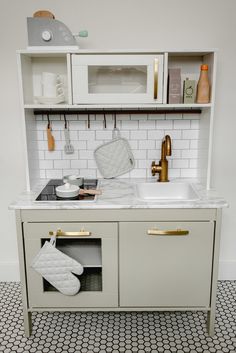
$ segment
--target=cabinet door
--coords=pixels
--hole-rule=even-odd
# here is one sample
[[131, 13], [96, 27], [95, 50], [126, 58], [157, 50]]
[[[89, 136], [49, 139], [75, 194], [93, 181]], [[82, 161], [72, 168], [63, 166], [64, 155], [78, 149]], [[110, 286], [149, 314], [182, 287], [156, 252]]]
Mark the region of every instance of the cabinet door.
[[[29, 306], [32, 307], [76, 308], [83, 307], [116, 307], [118, 304], [118, 262], [117, 255], [118, 251], [117, 238], [117, 223], [23, 223], [24, 232], [26, 267], [28, 292], [29, 300]], [[90, 235], [78, 236], [63, 236], [57, 237], [56, 246], [58, 249], [82, 264], [84, 268], [84, 273], [78, 277], [81, 283], [81, 288], [78, 294], [71, 296], [67, 296], [60, 293], [49, 283], [43, 279], [41, 275], [31, 268], [32, 261], [39, 251], [45, 241], [50, 239], [49, 232], [60, 229], [64, 232], [79, 232], [81, 229], [90, 232]]]
[[[210, 303], [211, 273], [212, 266], [213, 246], [214, 222], [158, 222], [154, 223], [148, 222], [129, 222], [120, 224], [120, 243], [119, 247], [120, 261], [120, 305], [124, 307], [127, 306], [155, 307], [159, 306], [170, 307], [207, 307]], [[155, 230], [171, 231], [169, 235], [151, 235], [147, 233], [159, 233]], [[188, 235], [181, 235], [179, 229], [188, 230]]]
[[74, 54], [72, 57], [72, 69], [73, 101], [74, 104], [87, 103], [140, 103], [162, 103], [163, 79], [163, 55], [78, 55]]

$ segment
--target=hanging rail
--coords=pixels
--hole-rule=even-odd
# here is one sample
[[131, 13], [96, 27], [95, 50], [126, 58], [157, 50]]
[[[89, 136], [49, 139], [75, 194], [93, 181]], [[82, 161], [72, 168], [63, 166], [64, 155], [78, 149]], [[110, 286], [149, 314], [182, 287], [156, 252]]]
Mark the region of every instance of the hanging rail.
[[65, 114], [74, 115], [95, 115], [114, 114], [118, 115], [127, 114], [198, 114], [202, 113], [200, 108], [185, 109], [180, 109], [176, 108], [178, 109], [157, 109], [159, 110], [151, 109], [119, 109], [87, 109], [89, 110], [81, 109], [75, 109], [71, 110], [67, 109], [35, 109], [34, 111], [34, 115], [67, 115]]

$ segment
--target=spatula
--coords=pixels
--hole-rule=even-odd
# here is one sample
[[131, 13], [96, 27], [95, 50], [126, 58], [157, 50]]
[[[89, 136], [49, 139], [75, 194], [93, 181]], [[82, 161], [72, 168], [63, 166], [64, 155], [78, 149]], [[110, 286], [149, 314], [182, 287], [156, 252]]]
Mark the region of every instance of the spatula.
[[64, 147], [64, 150], [66, 154], [73, 154], [74, 152], [74, 147], [71, 145], [69, 131], [67, 124], [64, 129], [65, 141], [66, 143]]
[[50, 124], [48, 124], [47, 129], [47, 134], [48, 146], [48, 150], [50, 151], [54, 151], [55, 147], [55, 141], [53, 136], [51, 132], [51, 128]]

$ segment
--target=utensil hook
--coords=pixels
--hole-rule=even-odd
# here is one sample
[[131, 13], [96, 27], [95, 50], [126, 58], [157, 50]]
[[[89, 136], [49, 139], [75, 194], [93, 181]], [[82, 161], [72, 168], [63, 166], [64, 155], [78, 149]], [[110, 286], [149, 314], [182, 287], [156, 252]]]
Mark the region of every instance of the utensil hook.
[[114, 129], [118, 128], [117, 127], [117, 124], [116, 113], [114, 113]]
[[50, 128], [51, 122], [50, 124], [49, 114], [47, 114], [48, 125], [48, 129], [50, 129]]
[[90, 128], [90, 114], [88, 114], [88, 123], [87, 126], [89, 130]]
[[104, 112], [104, 128], [106, 129], [107, 128], [106, 119], [106, 114]]
[[67, 125], [66, 114], [64, 114], [64, 121], [65, 123], [64, 128], [67, 129]]

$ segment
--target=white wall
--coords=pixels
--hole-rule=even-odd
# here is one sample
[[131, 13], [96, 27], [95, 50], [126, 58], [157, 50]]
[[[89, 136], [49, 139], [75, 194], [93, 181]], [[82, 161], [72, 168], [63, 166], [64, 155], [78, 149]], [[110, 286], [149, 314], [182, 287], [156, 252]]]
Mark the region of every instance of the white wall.
[[81, 46], [88, 48], [175, 48], [180, 49], [219, 48], [217, 80], [215, 125], [213, 147], [213, 185], [229, 202], [230, 208], [223, 211], [220, 277], [236, 279], [236, 239], [235, 235], [236, 223], [235, 179], [236, 165], [234, 153], [235, 149], [236, 114], [234, 110], [236, 73], [235, 64], [236, 51], [235, 36], [235, 18], [236, 4], [235, 0], [224, 1], [219, 0], [197, 1], [181, 0], [177, 1], [169, 0], [164, 1], [158, 0], [102, 0], [98, 1], [90, 0], [41, 0], [39, 5], [31, 0], [22, 0], [17, 2], [10, 0], [1, 0], [0, 43], [1, 43], [0, 70], [1, 93], [0, 98], [1, 136], [0, 140], [1, 184], [0, 212], [1, 222], [0, 234], [1, 238], [0, 257], [0, 280], [14, 280], [18, 278], [17, 252], [14, 218], [13, 212], [7, 209], [8, 205], [25, 186], [23, 156], [22, 137], [17, 80], [16, 56], [15, 50], [27, 47], [26, 17], [31, 16], [34, 11], [45, 8], [50, 10], [75, 33], [84, 28], [89, 30], [89, 39], [81, 39]]

